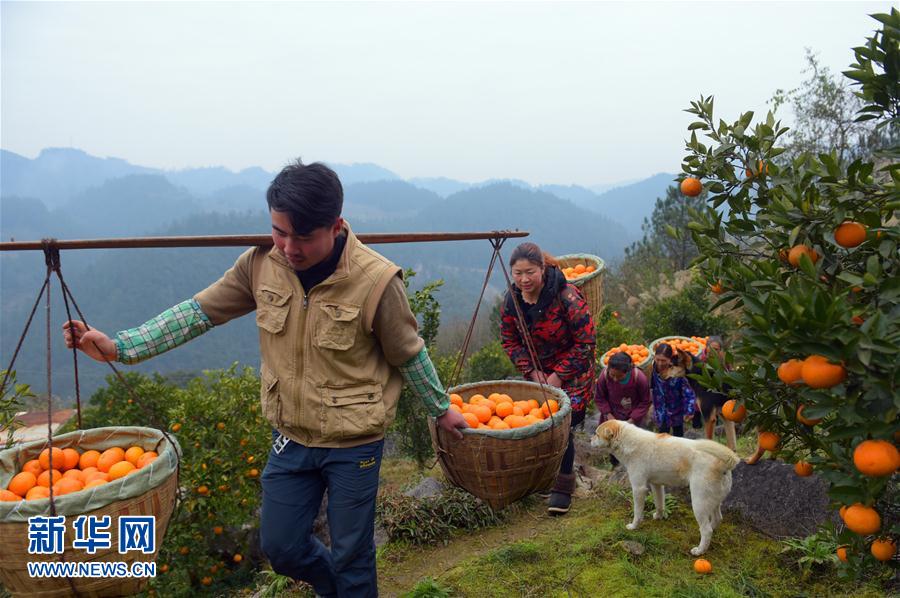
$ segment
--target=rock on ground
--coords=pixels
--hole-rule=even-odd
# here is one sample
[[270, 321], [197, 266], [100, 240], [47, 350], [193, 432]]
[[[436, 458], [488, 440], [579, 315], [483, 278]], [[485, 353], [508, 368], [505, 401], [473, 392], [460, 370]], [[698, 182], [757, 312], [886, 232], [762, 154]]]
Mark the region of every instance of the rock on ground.
[[815, 532], [819, 525], [836, 514], [829, 507], [826, 481], [815, 475], [808, 477], [800, 477], [796, 475], [791, 465], [772, 460], [762, 460], [751, 466], [741, 461], [732, 473], [733, 481], [732, 491], [723, 503], [723, 511], [737, 512], [762, 533], [775, 537], [805, 537]]

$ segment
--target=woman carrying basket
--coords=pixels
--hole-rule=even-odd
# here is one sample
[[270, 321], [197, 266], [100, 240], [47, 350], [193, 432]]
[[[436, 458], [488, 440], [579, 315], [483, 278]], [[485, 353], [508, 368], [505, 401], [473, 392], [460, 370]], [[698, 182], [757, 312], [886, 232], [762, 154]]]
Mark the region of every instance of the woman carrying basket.
[[659, 432], [684, 437], [684, 423], [691, 421], [696, 408], [697, 398], [686, 375], [692, 368], [692, 359], [686, 352], [674, 349], [666, 343], [661, 343], [656, 346], [651, 377], [651, 393], [654, 406], [654, 415]]
[[[510, 359], [526, 379], [558, 387], [565, 391], [571, 400], [572, 413], [571, 428], [583, 422], [587, 403], [594, 398], [595, 347], [594, 324], [586, 303], [579, 289], [567, 281], [552, 257], [543, 253], [539, 246], [533, 243], [523, 243], [513, 251], [510, 262], [514, 286], [504, 299], [501, 316], [501, 337], [503, 346]], [[569, 442], [560, 466], [560, 471], [551, 492], [548, 509], [551, 515], [560, 515], [568, 512], [575, 486], [573, 434], [570, 429]], [[538, 363], [534, 363], [525, 340], [525, 335], [530, 336]], [[521, 329], [518, 321], [516, 304], [523, 315], [525, 330]]]

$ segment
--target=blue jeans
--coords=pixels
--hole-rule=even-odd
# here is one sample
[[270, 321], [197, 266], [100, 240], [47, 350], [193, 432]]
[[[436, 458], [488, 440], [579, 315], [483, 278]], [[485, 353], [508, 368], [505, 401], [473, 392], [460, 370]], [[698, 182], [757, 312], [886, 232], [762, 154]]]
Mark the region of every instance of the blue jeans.
[[[275, 441], [262, 476], [263, 495], [260, 530], [262, 549], [276, 572], [311, 584], [317, 595], [325, 597], [374, 597], [378, 595], [375, 559], [374, 530], [375, 506], [384, 440], [350, 448], [308, 448], [273, 433]], [[311, 532], [326, 488], [328, 492], [327, 514], [332, 548], [328, 550]]]

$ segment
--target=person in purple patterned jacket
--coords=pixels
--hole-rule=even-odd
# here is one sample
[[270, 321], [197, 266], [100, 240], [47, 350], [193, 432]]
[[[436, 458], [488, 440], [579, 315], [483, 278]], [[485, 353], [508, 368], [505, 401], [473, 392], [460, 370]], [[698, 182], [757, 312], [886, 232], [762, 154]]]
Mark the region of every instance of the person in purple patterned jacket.
[[[526, 379], [551, 385], [563, 389], [570, 398], [572, 406], [571, 427], [575, 427], [584, 420], [585, 407], [594, 397], [595, 346], [594, 323], [584, 298], [579, 289], [567, 281], [552, 257], [543, 253], [538, 245], [528, 242], [517, 246], [510, 257], [510, 264], [514, 285], [511, 293], [506, 293], [501, 312], [501, 339], [504, 348], [513, 363]], [[574, 441], [570, 430], [569, 442], [560, 467], [560, 471], [551, 492], [548, 509], [551, 514], [558, 515], [568, 512], [575, 486], [574, 463]], [[538, 363], [534, 363], [527, 349], [517, 316], [516, 302], [523, 315], [527, 332], [532, 340]]]
[[673, 350], [671, 346], [662, 342], [656, 346], [651, 380], [651, 391], [654, 407], [654, 415], [658, 430], [662, 433], [670, 433], [675, 436], [684, 436], [684, 422], [691, 420], [696, 409], [697, 398], [686, 375], [692, 368], [692, 359], [685, 351]]

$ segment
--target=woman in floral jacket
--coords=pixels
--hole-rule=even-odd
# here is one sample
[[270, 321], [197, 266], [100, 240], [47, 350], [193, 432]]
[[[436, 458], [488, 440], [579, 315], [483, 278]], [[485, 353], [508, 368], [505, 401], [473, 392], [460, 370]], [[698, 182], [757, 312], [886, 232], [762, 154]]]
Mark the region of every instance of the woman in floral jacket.
[[691, 371], [692, 360], [689, 354], [680, 350], [673, 350], [671, 346], [665, 343], [661, 343], [656, 346], [651, 380], [651, 393], [654, 406], [654, 415], [658, 430], [662, 433], [670, 433], [675, 436], [684, 436], [684, 422], [691, 420], [696, 409], [696, 396], [686, 375]]
[[[545, 254], [535, 243], [522, 243], [513, 252], [510, 262], [514, 286], [511, 294], [507, 293], [502, 306], [501, 331], [502, 344], [513, 363], [526, 379], [551, 385], [563, 389], [570, 398], [572, 405], [571, 428], [583, 422], [585, 405], [592, 400], [594, 395], [595, 345], [594, 324], [586, 303], [578, 288], [567, 282], [553, 258]], [[551, 492], [548, 510], [551, 514], [564, 514], [569, 510], [575, 485], [574, 466], [574, 442], [571, 433], [556, 482]], [[538, 363], [534, 363], [528, 351], [517, 317], [516, 302], [523, 314], [527, 333], [531, 337]]]

